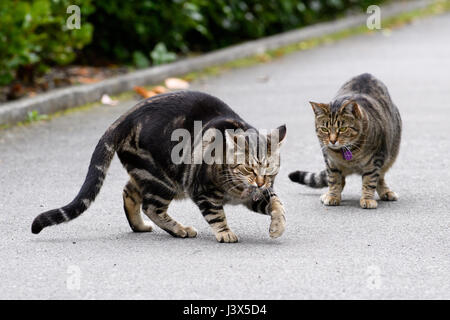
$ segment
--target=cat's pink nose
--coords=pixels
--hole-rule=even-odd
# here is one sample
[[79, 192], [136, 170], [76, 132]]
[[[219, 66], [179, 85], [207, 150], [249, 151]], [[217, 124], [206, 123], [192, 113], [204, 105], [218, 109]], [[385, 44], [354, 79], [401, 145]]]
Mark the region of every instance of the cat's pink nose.
[[329, 138], [330, 143], [334, 145], [336, 143], [337, 139], [337, 135], [335, 134], [331, 134]]
[[255, 181], [258, 187], [262, 187], [260, 186], [264, 185], [264, 178], [260, 176], [257, 176], [256, 179], [256, 181]]

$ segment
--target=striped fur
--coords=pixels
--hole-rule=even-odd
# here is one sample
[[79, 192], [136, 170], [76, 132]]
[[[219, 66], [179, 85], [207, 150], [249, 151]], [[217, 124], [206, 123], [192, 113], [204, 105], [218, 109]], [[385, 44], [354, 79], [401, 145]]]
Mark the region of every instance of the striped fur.
[[291, 181], [296, 182], [300, 184], [306, 185], [312, 188], [322, 188], [328, 186], [328, 183], [326, 170], [317, 173], [313, 173], [302, 171], [296, 171], [289, 174], [289, 177]]
[[[300, 171], [293, 172], [289, 176], [292, 181], [318, 188], [329, 186], [329, 190], [320, 198], [325, 205], [339, 205], [341, 200], [341, 194], [344, 187], [346, 176], [356, 173], [362, 176], [362, 193], [360, 204], [362, 208], [377, 208], [377, 202], [374, 198], [376, 190], [381, 200], [394, 201], [399, 198], [386, 184], [385, 175], [395, 161], [399, 151], [401, 137], [402, 123], [398, 109], [392, 101], [385, 85], [370, 74], [362, 74], [352, 79], [343, 85], [333, 100], [327, 104], [311, 102], [315, 117], [316, 133], [318, 137], [327, 169], [317, 174]], [[352, 156], [350, 160], [344, 158], [343, 152], [351, 152]]]
[[63, 207], [42, 213], [35, 218], [32, 224], [32, 233], [37, 234], [45, 227], [58, 224], [69, 221], [77, 217], [87, 210], [90, 205], [95, 199], [101, 188], [111, 161], [114, 155], [116, 146], [112, 136], [107, 132], [99, 141], [92, 156], [88, 171], [87, 176], [78, 194], [73, 201]]
[[[199, 208], [202, 214], [213, 230], [218, 242], [237, 242], [239, 238], [229, 229], [223, 208], [226, 203], [243, 204], [254, 211], [271, 216], [270, 237], [278, 237], [283, 233], [285, 224], [284, 209], [272, 188], [280, 163], [273, 163], [271, 156], [280, 153], [278, 149], [287, 132], [285, 126], [279, 127], [280, 141], [276, 150], [270, 150], [270, 156], [266, 155], [252, 164], [233, 165], [216, 163], [212, 164], [202, 164], [172, 163], [171, 152], [178, 142], [171, 139], [172, 131], [181, 128], [188, 130], [194, 138], [194, 121], [203, 121], [202, 133], [213, 127], [225, 135], [226, 129], [254, 129], [224, 103], [216, 98], [200, 92], [182, 91], [156, 96], [141, 102], [113, 123], [100, 140], [92, 156], [87, 175], [79, 193], [72, 202], [63, 207], [45, 212], [36, 217], [32, 225], [32, 233], [39, 233], [43, 228], [72, 220], [84, 212], [94, 200], [99, 192], [111, 161], [116, 152], [130, 178], [123, 191], [124, 210], [131, 229], [136, 232], [152, 232], [152, 227], [143, 221], [141, 211], [155, 224], [173, 236], [185, 238], [195, 237], [197, 233], [194, 228], [183, 225], [171, 218], [167, 211], [172, 200], [190, 197]], [[195, 149], [197, 139], [192, 139], [191, 150]], [[269, 139], [269, 135], [260, 135], [260, 139]], [[268, 171], [269, 166], [275, 169]]]

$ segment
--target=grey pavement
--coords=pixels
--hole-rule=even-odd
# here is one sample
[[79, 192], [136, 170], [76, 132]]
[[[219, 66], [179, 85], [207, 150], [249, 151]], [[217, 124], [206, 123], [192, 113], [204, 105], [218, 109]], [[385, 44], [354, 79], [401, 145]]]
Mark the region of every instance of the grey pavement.
[[[427, 299], [450, 298], [450, 224], [448, 199], [450, 192], [450, 132], [448, 128], [450, 92], [450, 14], [417, 21], [412, 25], [394, 31], [355, 37], [307, 51], [295, 53], [271, 62], [195, 82], [191, 88], [210, 93], [224, 100], [250, 123], [259, 128], [273, 128], [285, 122], [288, 126], [288, 137], [282, 152], [282, 168], [275, 186], [287, 209], [287, 228], [283, 237], [273, 240], [268, 235], [269, 219], [240, 207], [226, 207], [229, 225], [240, 238], [239, 244], [219, 244], [195, 206], [189, 200], [173, 203], [168, 212], [181, 222], [198, 228], [198, 238], [177, 240], [158, 228], [152, 233], [136, 234], [131, 232], [124, 216], [121, 195], [127, 177], [118, 160], [114, 159], [102, 190], [96, 201], [84, 215], [69, 223], [46, 229], [37, 236], [30, 233], [31, 220], [40, 212], [66, 204], [75, 196], [85, 176], [90, 157], [96, 143], [108, 125], [137, 101], [128, 101], [115, 107], [100, 106], [25, 127], [17, 127], [0, 132], [0, 298], [77, 299], [111, 298], [116, 299], [258, 299], [423, 298]], [[324, 208], [318, 199], [323, 190], [313, 190], [290, 182], [286, 175], [295, 169], [322, 170], [323, 162], [313, 127], [313, 116], [308, 100], [329, 101], [344, 81], [362, 72], [370, 72], [385, 82], [401, 112], [404, 125], [402, 146], [398, 160], [387, 176], [388, 182], [401, 198], [395, 203], [379, 203], [378, 210], [359, 209], [360, 177], [349, 177], [341, 207]]]

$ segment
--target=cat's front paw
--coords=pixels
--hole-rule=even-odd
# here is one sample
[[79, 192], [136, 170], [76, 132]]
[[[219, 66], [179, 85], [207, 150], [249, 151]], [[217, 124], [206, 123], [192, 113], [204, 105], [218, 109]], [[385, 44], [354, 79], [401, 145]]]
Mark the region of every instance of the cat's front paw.
[[224, 231], [216, 233], [216, 238], [218, 242], [223, 243], [234, 243], [238, 242], [238, 238], [231, 230], [228, 230]]
[[376, 209], [377, 207], [377, 201], [373, 199], [367, 199], [361, 198], [360, 200], [360, 204], [361, 208], [368, 209]]
[[285, 229], [285, 223], [286, 221], [284, 215], [279, 216], [274, 218], [272, 218], [269, 230], [269, 234], [271, 238], [277, 238], [281, 236], [284, 233]]
[[392, 191], [388, 191], [380, 196], [380, 199], [383, 201], [397, 201], [398, 199], [398, 195], [394, 192]]
[[190, 226], [186, 226], [188, 227], [184, 227], [184, 229], [186, 232], [186, 237], [191, 238], [193, 238], [197, 236], [197, 230], [194, 228]]
[[340, 204], [341, 198], [339, 197], [333, 196], [328, 193], [324, 194], [323, 194], [320, 199], [321, 199], [322, 203], [327, 206], [339, 206]]
[[193, 238], [197, 236], [197, 232], [195, 228], [188, 226], [187, 227], [183, 226], [179, 226], [174, 230], [173, 231], [173, 236], [183, 238]]

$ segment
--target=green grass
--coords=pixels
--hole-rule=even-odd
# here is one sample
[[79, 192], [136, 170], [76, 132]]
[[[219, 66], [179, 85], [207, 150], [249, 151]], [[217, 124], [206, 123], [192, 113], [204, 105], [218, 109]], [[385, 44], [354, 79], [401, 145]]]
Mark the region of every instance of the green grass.
[[[219, 65], [208, 67], [202, 70], [182, 75], [181, 78], [188, 81], [192, 81], [207, 77], [216, 76], [228, 71], [235, 69], [250, 67], [259, 64], [269, 62], [295, 52], [313, 49], [321, 45], [328, 44], [353, 36], [366, 34], [385, 33], [389, 33], [394, 29], [402, 27], [416, 20], [444, 13], [450, 11], [450, 0], [438, 0], [424, 8], [402, 13], [381, 21], [382, 30], [370, 30], [364, 25], [347, 29], [319, 37], [311, 38], [303, 41], [278, 48], [274, 50], [270, 50], [264, 53], [244, 58], [238, 59]], [[94, 102], [54, 113], [50, 115], [40, 115], [37, 111], [33, 111], [28, 114], [27, 119], [28, 120], [15, 124], [19, 126], [27, 125], [44, 120], [48, 120], [71, 113], [90, 109], [101, 105], [101, 102]], [[127, 91], [111, 97], [116, 100], [123, 101], [131, 99], [136, 94], [132, 91]], [[0, 125], [0, 131], [14, 126], [7, 123], [7, 125]], [[144, 86], [149, 91], [157, 85]]]
[[27, 113], [27, 117], [26, 122], [34, 122], [43, 120], [47, 120], [49, 117], [50, 116], [43, 114], [45, 115], [38, 114], [40, 113], [36, 110], [32, 110], [34, 111], [30, 111]]

